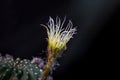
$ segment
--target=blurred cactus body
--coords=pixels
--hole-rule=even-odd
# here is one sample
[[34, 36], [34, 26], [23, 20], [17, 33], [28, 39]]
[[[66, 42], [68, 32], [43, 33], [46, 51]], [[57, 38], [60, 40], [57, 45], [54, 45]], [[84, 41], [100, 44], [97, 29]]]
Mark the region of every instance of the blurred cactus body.
[[31, 63], [31, 61], [27, 59], [20, 60], [22, 59], [18, 58], [14, 60], [12, 56], [8, 55], [7, 55], [3, 57], [1, 55], [0, 58], [0, 80], [38, 80], [41, 76], [42, 75], [40, 71], [40, 68], [38, 66], [33, 63]]

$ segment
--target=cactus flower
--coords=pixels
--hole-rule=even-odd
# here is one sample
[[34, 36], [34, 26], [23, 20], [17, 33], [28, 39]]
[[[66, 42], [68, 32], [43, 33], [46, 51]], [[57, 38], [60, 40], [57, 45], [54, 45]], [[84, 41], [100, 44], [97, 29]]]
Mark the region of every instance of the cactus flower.
[[66, 16], [62, 22], [61, 22], [60, 18], [56, 17], [56, 21], [52, 20], [54, 19], [50, 17], [47, 25], [43, 25], [42, 23], [42, 27], [43, 26], [46, 28], [48, 37], [47, 39], [48, 41], [48, 59], [44, 69], [42, 79], [40, 80], [46, 80], [48, 75], [49, 75], [49, 73], [52, 69], [57, 58], [62, 51], [66, 49], [66, 45], [71, 38], [72, 38], [73, 34], [75, 34], [76, 30], [76, 28], [73, 28], [73, 25], [71, 21], [69, 19], [69, 21], [66, 27], [63, 27], [66, 19]]
[[52, 20], [54, 19], [50, 17], [49, 20], [48, 24], [47, 25], [47, 26], [42, 24], [46, 29], [47, 30], [48, 40], [48, 49], [52, 50], [53, 51], [61, 51], [65, 49], [66, 47], [66, 45], [71, 38], [72, 38], [73, 34], [75, 34], [76, 30], [76, 28], [73, 28], [73, 25], [70, 19], [69, 22], [66, 27], [67, 28], [62, 27], [64, 26], [64, 23], [66, 19], [65, 17], [64, 20], [61, 22], [60, 18], [56, 17], [56, 21]]

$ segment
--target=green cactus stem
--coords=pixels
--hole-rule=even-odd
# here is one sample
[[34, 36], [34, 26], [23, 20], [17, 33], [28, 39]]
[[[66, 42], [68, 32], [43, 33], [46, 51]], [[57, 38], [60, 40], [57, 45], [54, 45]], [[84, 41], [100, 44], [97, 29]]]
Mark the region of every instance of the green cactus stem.
[[26, 59], [20, 60], [22, 59], [18, 58], [14, 60], [13, 58], [9, 57], [0, 57], [0, 80], [37, 80], [41, 77], [41, 73], [39, 67], [36, 65], [32, 63], [31, 62], [30, 60]]

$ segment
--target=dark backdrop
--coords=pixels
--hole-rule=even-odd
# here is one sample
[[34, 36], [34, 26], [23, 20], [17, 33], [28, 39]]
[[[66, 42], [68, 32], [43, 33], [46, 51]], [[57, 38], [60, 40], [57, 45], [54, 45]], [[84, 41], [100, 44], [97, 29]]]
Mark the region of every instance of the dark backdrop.
[[70, 18], [75, 26], [77, 26], [77, 33], [71, 41], [70, 41], [67, 46], [69, 48], [65, 51], [63, 56], [58, 60], [60, 64], [60, 65], [53, 73], [54, 80], [70, 80], [68, 79], [75, 80], [82, 80], [87, 78], [92, 79], [109, 78], [113, 77], [114, 72], [117, 66], [116, 62], [118, 61], [116, 57], [119, 52], [118, 41], [119, 43], [119, 36], [120, 30], [119, 32], [120, 22], [120, 1], [118, 0], [1, 0], [0, 3], [0, 52], [3, 54], [7, 54], [7, 53], [11, 54], [16, 57], [27, 58], [31, 59], [33, 55], [34, 56], [38, 56], [45, 55], [46, 48], [47, 46], [47, 42], [45, 38], [47, 37], [45, 28], [41, 27], [40, 25], [41, 23], [46, 24], [50, 16], [54, 18], [58, 16], [62, 19], [66, 16], [68, 21]]

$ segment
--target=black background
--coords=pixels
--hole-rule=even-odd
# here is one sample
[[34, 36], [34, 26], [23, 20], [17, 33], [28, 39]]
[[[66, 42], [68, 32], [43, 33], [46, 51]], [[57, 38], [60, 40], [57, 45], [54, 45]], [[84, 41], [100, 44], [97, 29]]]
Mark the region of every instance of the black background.
[[77, 34], [73, 36], [75, 38], [71, 39], [67, 46], [68, 47], [64, 54], [61, 58], [58, 59], [60, 65], [53, 73], [54, 80], [76, 80], [78, 77], [78, 80], [82, 80], [87, 79], [85, 78], [92, 79], [115, 78], [113, 75], [114, 75], [114, 71], [118, 71], [116, 69], [117, 65], [116, 63], [118, 58], [116, 58], [119, 50], [119, 36], [120, 30], [119, 32], [120, 22], [120, 1], [118, 0], [1, 0], [0, 3], [0, 51], [3, 55], [9, 53], [7, 54], [11, 54], [15, 57], [27, 58], [31, 59], [33, 55], [34, 56], [41, 56], [40, 53], [44, 53], [41, 55], [44, 55], [47, 47], [47, 43], [46, 38], [47, 36], [45, 28], [41, 27], [40, 24], [45, 24], [48, 22], [49, 16], [53, 17], [55, 19], [56, 16], [58, 16], [62, 19], [66, 16], [68, 21], [70, 18], [75, 26], [77, 26]]

